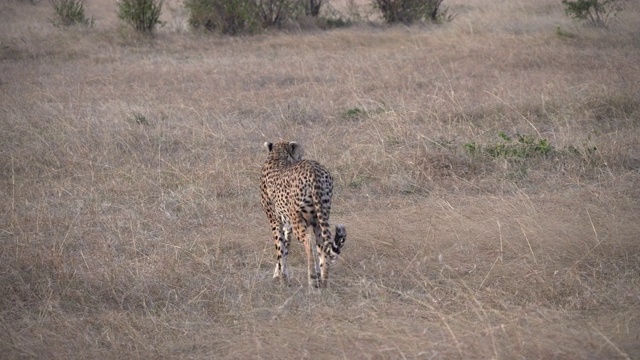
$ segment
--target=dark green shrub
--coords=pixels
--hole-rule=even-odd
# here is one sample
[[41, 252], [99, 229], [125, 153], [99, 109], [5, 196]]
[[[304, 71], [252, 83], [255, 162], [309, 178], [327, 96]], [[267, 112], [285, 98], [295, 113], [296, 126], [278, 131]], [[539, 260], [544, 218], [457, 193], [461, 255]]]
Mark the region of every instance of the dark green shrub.
[[184, 0], [184, 5], [189, 13], [189, 25], [193, 28], [233, 35], [254, 33], [266, 28], [280, 28], [288, 25], [297, 24], [303, 27], [311, 21], [318, 26], [333, 27], [349, 26], [348, 22], [338, 17], [319, 18], [318, 14], [326, 0]]
[[133, 112], [131, 117], [131, 121], [137, 124], [142, 125], [147, 125], [145, 126], [151, 125], [151, 124], [148, 118], [142, 114], [138, 112]]
[[162, 24], [160, 18], [163, 0], [119, 0], [118, 5], [119, 9], [118, 16], [122, 21], [130, 25], [137, 31], [145, 33], [152, 33], [156, 25]]
[[263, 27], [267, 28], [272, 27], [280, 27], [286, 23], [300, 17], [300, 15], [304, 9], [302, 7], [303, 3], [295, 0], [256, 0], [260, 21]]
[[260, 10], [255, 0], [185, 0], [184, 5], [189, 10], [189, 24], [194, 28], [234, 35], [238, 34], [255, 32], [261, 27], [260, 16]]
[[54, 26], [68, 26], [79, 25], [92, 26], [95, 21], [91, 18], [86, 18], [84, 10], [84, 0], [50, 0], [50, 3], [54, 10], [55, 15], [53, 19], [49, 19]]
[[498, 134], [501, 140], [495, 143], [486, 145], [481, 147], [474, 142], [467, 143], [463, 145], [467, 151], [469, 155], [474, 155], [482, 153], [494, 158], [504, 158], [521, 159], [535, 157], [543, 157], [551, 153], [554, 149], [547, 139], [520, 134], [516, 134], [516, 139], [514, 139], [501, 130]]
[[350, 19], [346, 19], [341, 17], [319, 17], [317, 24], [322, 28], [332, 29], [333, 28], [344, 28], [349, 27], [353, 25], [353, 23]]
[[599, 27], [606, 27], [610, 21], [612, 17], [616, 17], [617, 13], [623, 10], [626, 0], [562, 0], [567, 15], [572, 18], [586, 21], [591, 25]]
[[307, 6], [305, 6], [306, 15], [314, 17], [317, 17], [319, 14], [322, 6], [324, 2], [324, 0], [306, 0], [307, 4]]
[[365, 112], [364, 110], [356, 107], [357, 108], [352, 108], [348, 109], [342, 113], [342, 118], [347, 119], [351, 119], [358, 118], [366, 113]]
[[279, 27], [296, 21], [304, 17], [307, 3], [302, 0], [185, 0], [184, 5], [189, 12], [189, 24], [195, 29], [200, 29], [233, 35], [254, 33], [265, 28]]
[[373, 6], [380, 11], [385, 21], [390, 24], [398, 23], [409, 24], [419, 21], [426, 20], [437, 22], [445, 20], [451, 20], [453, 17], [440, 9], [443, 0], [373, 0]]

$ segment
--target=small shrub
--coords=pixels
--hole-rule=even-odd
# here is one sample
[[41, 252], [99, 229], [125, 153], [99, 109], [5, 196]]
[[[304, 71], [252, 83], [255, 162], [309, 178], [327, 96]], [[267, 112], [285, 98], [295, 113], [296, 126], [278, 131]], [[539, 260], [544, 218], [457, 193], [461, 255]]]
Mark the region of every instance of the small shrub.
[[474, 156], [476, 153], [478, 149], [478, 147], [475, 142], [468, 142], [470, 143], [466, 143], [463, 145], [469, 155]]
[[497, 134], [502, 139], [495, 143], [481, 147], [474, 142], [467, 143], [463, 145], [470, 156], [482, 153], [494, 158], [508, 158], [521, 159], [535, 157], [543, 157], [552, 152], [553, 148], [547, 139], [539, 139], [528, 135], [516, 134], [516, 139], [512, 138], [502, 131]]
[[361, 188], [367, 183], [371, 180], [371, 176], [367, 174], [357, 174], [359, 175], [355, 175], [355, 177], [348, 182], [347, 186], [352, 189], [357, 189]]
[[302, 8], [303, 2], [294, 0], [255, 0], [257, 7], [261, 24], [264, 28], [275, 27], [279, 27], [288, 22], [300, 17], [300, 16], [305, 10]]
[[373, 6], [381, 12], [385, 22], [392, 24], [397, 23], [410, 24], [418, 21], [429, 20], [436, 22], [450, 20], [454, 17], [445, 10], [441, 12], [440, 8], [443, 0], [373, 0]]
[[55, 17], [53, 19], [49, 19], [52, 24], [57, 27], [62, 26], [68, 26], [79, 25], [92, 26], [94, 22], [93, 18], [87, 18], [84, 11], [84, 0], [50, 0], [50, 3], [54, 10]]
[[[255, 0], [185, 0], [184, 6], [189, 10], [189, 24], [194, 28], [234, 35], [245, 33], [252, 33], [256, 31], [260, 28], [260, 9]], [[275, 8], [270, 14], [277, 17]]]
[[320, 28], [325, 29], [345, 28], [349, 27], [353, 25], [353, 23], [350, 19], [346, 19], [341, 17], [318, 17], [318, 21], [317, 23]]
[[148, 126], [152, 124], [150, 122], [147, 118], [147, 117], [142, 114], [137, 112], [133, 112], [131, 116], [131, 121], [139, 125], [144, 125]]
[[216, 22], [214, 19], [216, 15], [213, 1], [209, 0], [185, 0], [184, 5], [189, 14], [188, 22], [190, 26], [196, 29], [214, 30]]
[[563, 30], [560, 26], [557, 26], [556, 29], [556, 36], [560, 37], [569, 38], [573, 38], [576, 36], [573, 34]]
[[357, 108], [352, 108], [348, 109], [342, 113], [341, 117], [345, 119], [353, 119], [358, 118], [365, 114], [365, 110], [355, 107]]
[[119, 9], [118, 16], [122, 21], [130, 25], [137, 31], [145, 33], [152, 33], [156, 25], [162, 25], [160, 18], [163, 0], [119, 0], [118, 5]]
[[573, 156], [577, 158], [582, 160], [583, 164], [587, 165], [596, 166], [602, 162], [602, 155], [599, 151], [598, 147], [594, 144], [590, 136], [588, 136], [587, 140], [581, 144], [577, 146], [575, 146], [572, 144], [567, 147], [565, 153]]
[[319, 14], [322, 6], [324, 2], [324, 0], [306, 0], [307, 4], [306, 8], [305, 6], [306, 14], [308, 16], [317, 17]]
[[590, 25], [600, 27], [607, 27], [612, 17], [616, 17], [617, 13], [623, 10], [626, 0], [562, 0], [567, 15], [572, 18], [587, 21]]

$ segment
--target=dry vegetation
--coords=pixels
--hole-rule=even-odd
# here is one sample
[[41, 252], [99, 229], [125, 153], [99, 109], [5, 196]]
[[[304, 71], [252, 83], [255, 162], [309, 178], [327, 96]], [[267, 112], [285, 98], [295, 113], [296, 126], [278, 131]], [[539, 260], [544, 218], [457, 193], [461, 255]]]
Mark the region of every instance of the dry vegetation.
[[[47, 22], [52, 10], [47, 3], [11, 0], [0, 3], [0, 352], [3, 358], [159, 358], [538, 359], [640, 359], [640, 7], [633, 1], [609, 31], [588, 28], [567, 19], [558, 0], [510, 0], [446, 1], [456, 20], [440, 26], [392, 27], [364, 25], [329, 31], [310, 30], [231, 38], [188, 33], [178, 1], [166, 3], [163, 18], [167, 23], [153, 39], [139, 38], [119, 28], [112, 0], [89, 0], [85, 11], [96, 20], [95, 28], [57, 29]], [[319, 160], [333, 170], [337, 183], [332, 221], [347, 224], [349, 235], [342, 257], [334, 268], [329, 289], [321, 292], [306, 289], [303, 246], [292, 244], [293, 285], [285, 289], [271, 278], [275, 256], [258, 194], [259, 169], [264, 158], [262, 142], [293, 138], [304, 145], [307, 157]], [[487, 150], [500, 145], [499, 131], [548, 140], [552, 149], [547, 155], [492, 157]]]

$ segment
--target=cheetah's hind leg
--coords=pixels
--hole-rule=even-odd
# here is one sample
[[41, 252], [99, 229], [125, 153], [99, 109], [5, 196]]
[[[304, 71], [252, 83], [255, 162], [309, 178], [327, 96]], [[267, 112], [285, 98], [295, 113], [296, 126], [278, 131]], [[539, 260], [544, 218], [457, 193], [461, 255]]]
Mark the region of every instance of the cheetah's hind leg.
[[289, 278], [289, 271], [286, 265], [286, 258], [288, 254], [289, 246], [291, 242], [292, 228], [290, 224], [286, 223], [282, 225], [283, 234], [283, 238], [284, 242], [280, 245], [282, 249], [282, 257], [276, 264], [274, 271], [273, 278], [277, 278], [280, 277], [286, 283]]
[[313, 279], [320, 279], [320, 271], [319, 258], [318, 251], [321, 251], [319, 247], [317, 247], [322, 245], [323, 241], [321, 233], [321, 230], [319, 226], [315, 225], [313, 228], [314, 231], [316, 244], [312, 248], [314, 263], [314, 267], [315, 273], [311, 274]]

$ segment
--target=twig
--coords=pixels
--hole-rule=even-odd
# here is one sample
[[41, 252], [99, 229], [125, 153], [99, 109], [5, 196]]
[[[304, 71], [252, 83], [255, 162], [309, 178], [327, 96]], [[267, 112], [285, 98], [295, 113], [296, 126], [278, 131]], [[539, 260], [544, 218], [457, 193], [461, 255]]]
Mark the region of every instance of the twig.
[[596, 244], [598, 244], [600, 242], [598, 238], [598, 235], [593, 222], [591, 218], [590, 214], [588, 210], [588, 208], [585, 208], [586, 211], [591, 225], [595, 235]]
[[476, 292], [479, 291], [488, 277], [490, 273], [499, 259], [502, 257], [498, 256], [485, 276], [478, 288], [477, 288]]
[[524, 229], [523, 225], [518, 221], [517, 221], [520, 226], [524, 236], [526, 240], [534, 260], [534, 262], [537, 266], [537, 260], [535, 254], [532, 249], [532, 247]]
[[501, 225], [499, 221], [500, 220], [496, 220], [498, 226], [500, 243], [500, 255], [499, 257], [502, 262], [503, 259], [503, 239], [501, 229]]

